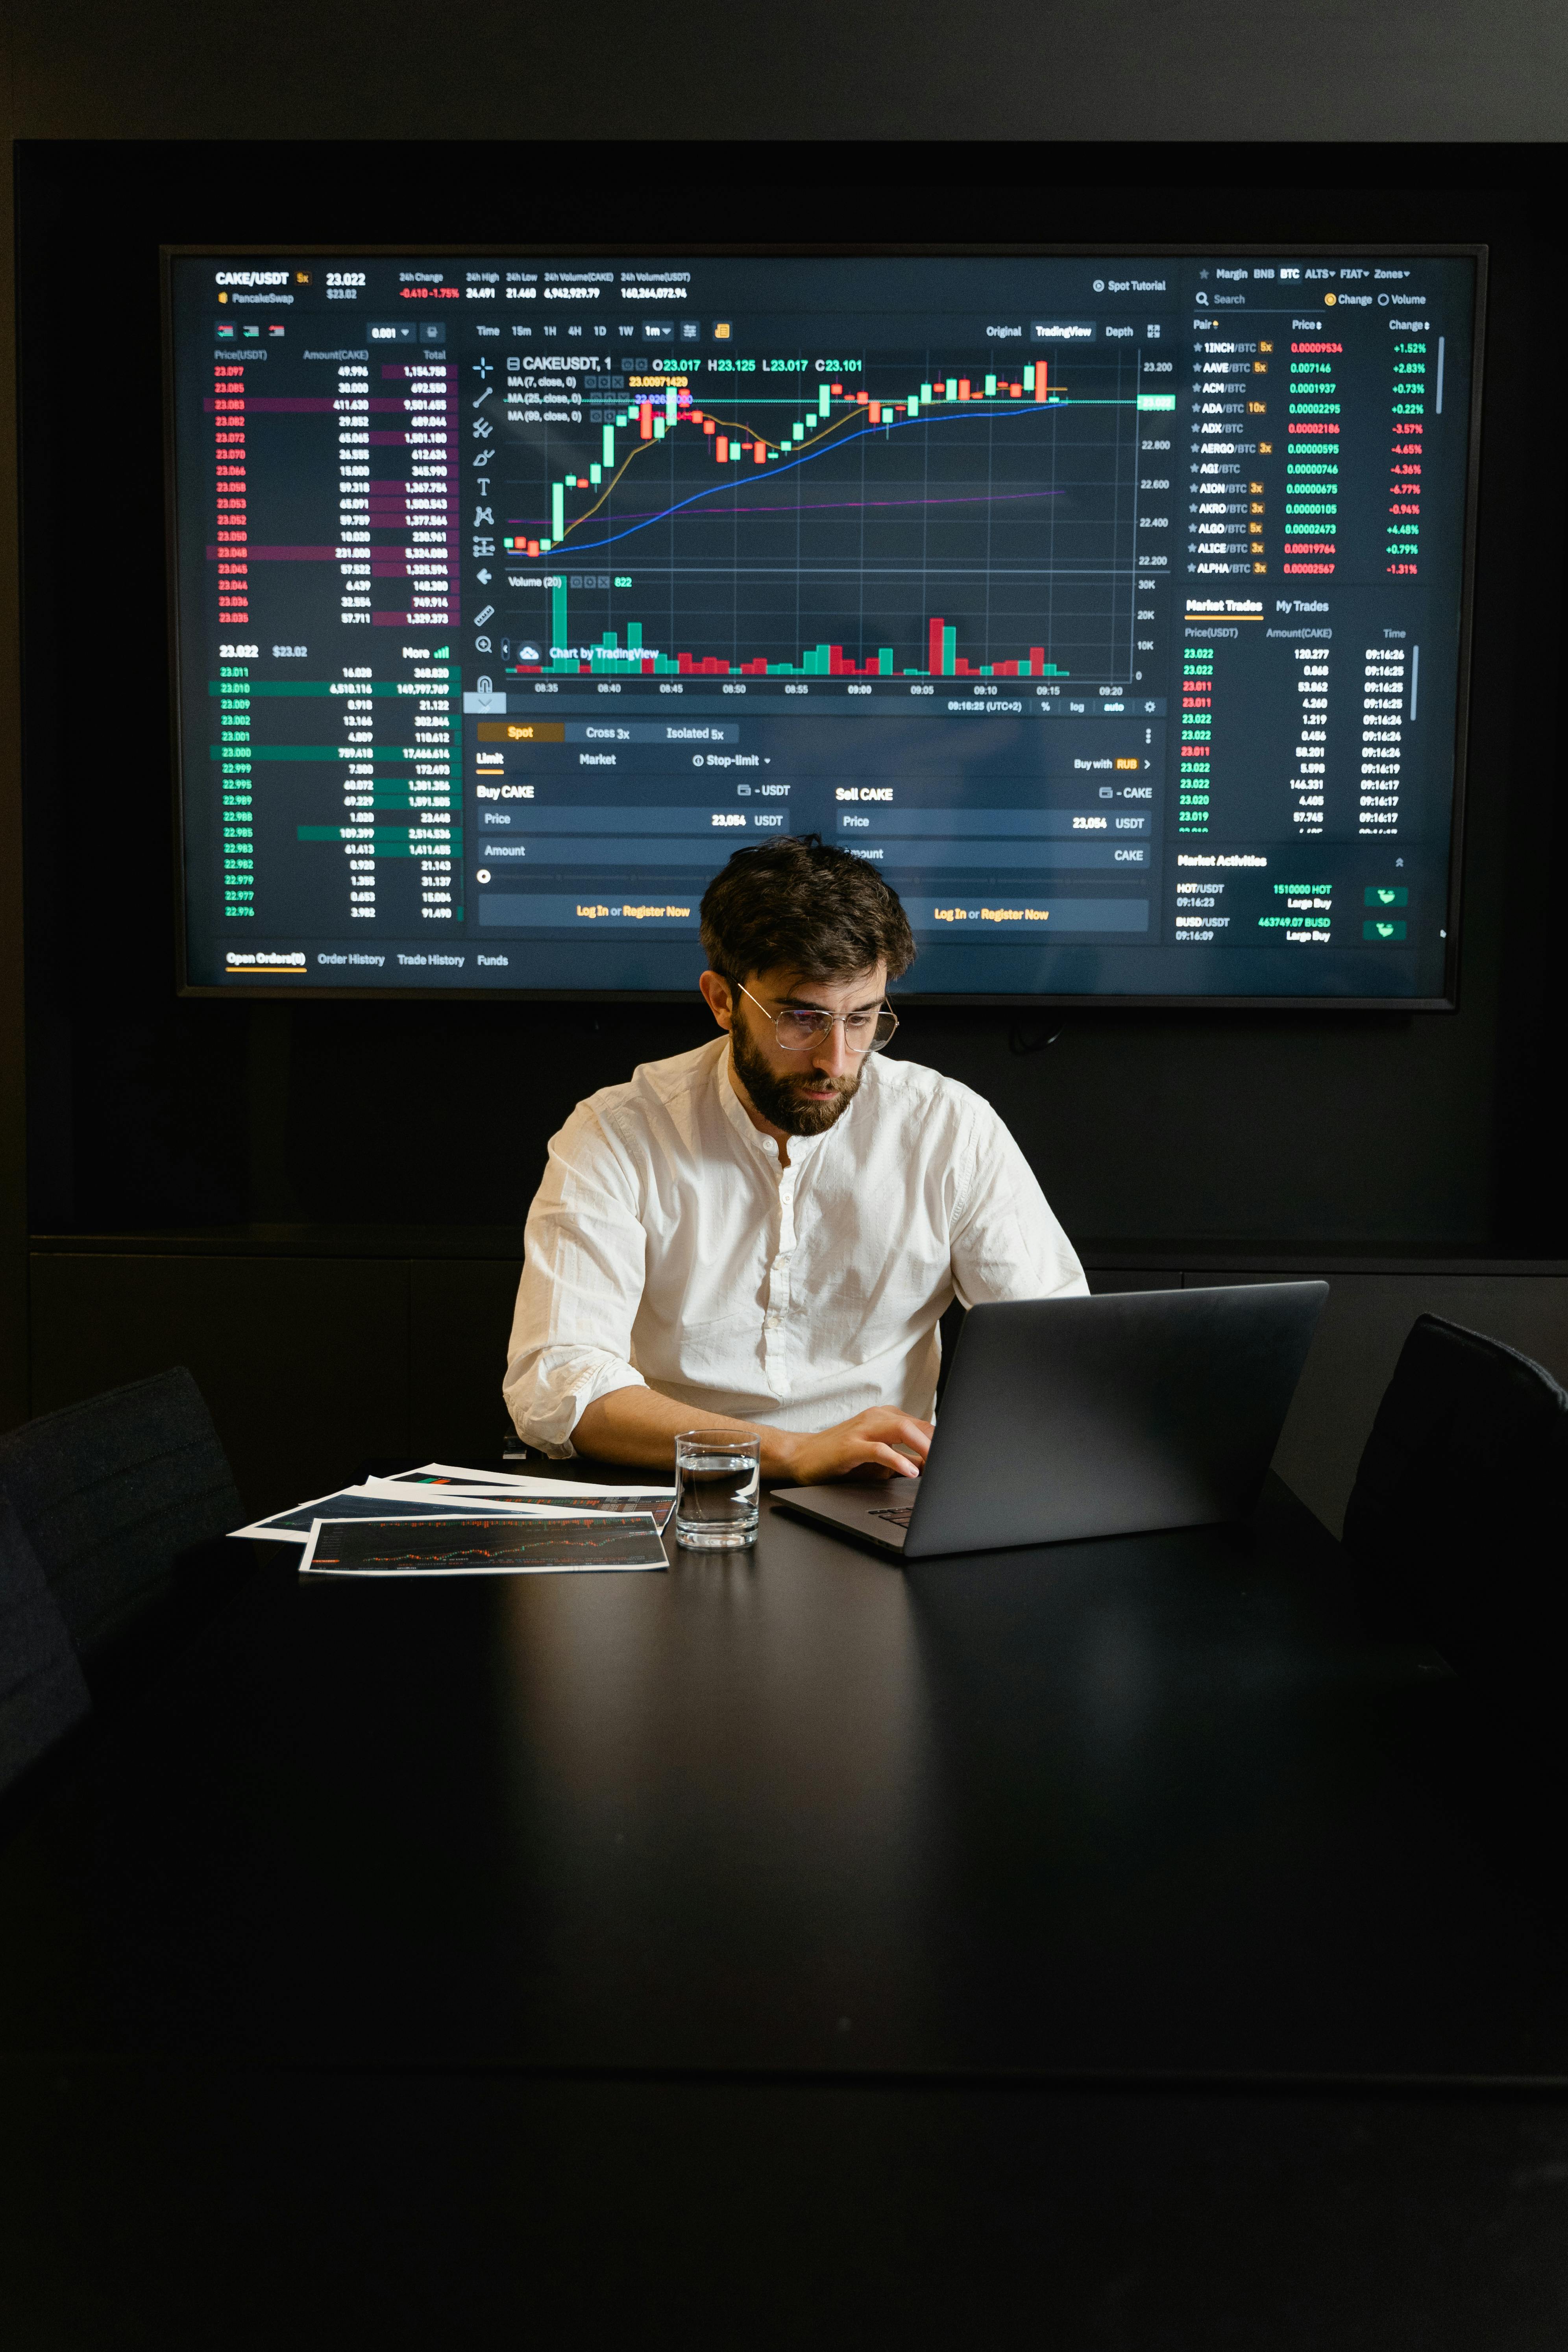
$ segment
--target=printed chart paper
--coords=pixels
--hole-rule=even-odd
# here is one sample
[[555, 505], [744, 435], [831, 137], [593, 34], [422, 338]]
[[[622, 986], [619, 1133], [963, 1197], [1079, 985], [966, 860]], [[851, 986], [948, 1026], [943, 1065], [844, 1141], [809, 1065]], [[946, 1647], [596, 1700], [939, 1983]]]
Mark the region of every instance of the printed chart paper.
[[[327, 1516], [339, 1519], [384, 1517], [394, 1500], [401, 1516], [458, 1517], [472, 1510], [472, 1498], [452, 1491], [409, 1489], [373, 1479], [359, 1486], [316, 1498], [231, 1532], [234, 1537], [301, 1543], [308, 1538], [313, 1521]], [[486, 1507], [498, 1514], [538, 1516], [540, 1507], [531, 1501], [499, 1495], [486, 1497]]]
[[320, 1574], [386, 1576], [594, 1572], [611, 1570], [662, 1570], [668, 1565], [656, 1525], [649, 1513], [594, 1513], [522, 1520], [510, 1517], [438, 1517], [318, 1519], [312, 1526], [301, 1571]]
[[581, 1498], [605, 1496], [675, 1496], [673, 1483], [610, 1486], [593, 1482], [586, 1483], [527, 1475], [479, 1470], [434, 1461], [397, 1475], [388, 1483], [398, 1486], [449, 1486], [497, 1492], [531, 1499]]

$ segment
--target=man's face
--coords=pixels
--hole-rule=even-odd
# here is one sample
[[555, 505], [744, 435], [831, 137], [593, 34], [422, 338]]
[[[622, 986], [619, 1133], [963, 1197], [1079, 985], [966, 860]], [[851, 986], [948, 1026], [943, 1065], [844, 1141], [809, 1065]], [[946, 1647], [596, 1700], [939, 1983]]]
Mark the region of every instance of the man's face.
[[843, 981], [807, 980], [786, 967], [749, 976], [745, 994], [731, 990], [731, 1034], [735, 1069], [755, 1109], [769, 1123], [787, 1135], [812, 1136], [826, 1131], [841, 1116], [858, 1087], [866, 1056], [848, 1050], [842, 1024], [835, 1023], [825, 1038], [805, 1048], [781, 1049], [775, 1034], [775, 1015], [786, 1010], [846, 1013], [878, 1009], [885, 1000], [886, 966], [879, 963], [868, 971]]

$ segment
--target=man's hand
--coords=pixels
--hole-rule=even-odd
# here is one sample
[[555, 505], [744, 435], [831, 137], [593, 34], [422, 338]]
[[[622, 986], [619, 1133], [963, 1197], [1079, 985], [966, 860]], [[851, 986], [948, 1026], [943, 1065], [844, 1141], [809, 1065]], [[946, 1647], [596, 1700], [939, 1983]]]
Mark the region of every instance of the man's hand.
[[889, 1408], [869, 1408], [844, 1423], [815, 1433], [788, 1433], [678, 1404], [646, 1387], [637, 1386], [606, 1393], [587, 1407], [574, 1432], [574, 1445], [580, 1454], [621, 1465], [657, 1467], [670, 1475], [675, 1433], [691, 1428], [731, 1432], [762, 1438], [762, 1475], [770, 1481], [800, 1485], [854, 1475], [877, 1478], [918, 1475], [924, 1465], [934, 1425]]
[[918, 1475], [924, 1465], [935, 1425], [889, 1408], [871, 1408], [822, 1432], [805, 1434], [773, 1433], [772, 1453], [784, 1454], [783, 1469], [792, 1483], [804, 1485], [852, 1476], [877, 1478]]

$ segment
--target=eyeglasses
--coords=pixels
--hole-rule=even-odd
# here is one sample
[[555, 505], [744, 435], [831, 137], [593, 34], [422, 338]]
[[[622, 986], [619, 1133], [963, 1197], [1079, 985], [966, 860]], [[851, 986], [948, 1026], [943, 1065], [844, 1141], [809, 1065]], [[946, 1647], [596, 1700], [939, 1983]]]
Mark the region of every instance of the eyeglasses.
[[742, 983], [740, 992], [773, 1019], [776, 1042], [781, 1050], [788, 1052], [806, 1051], [826, 1039], [837, 1024], [843, 1026], [847, 1049], [857, 1055], [883, 1049], [900, 1026], [898, 1018], [889, 1007], [861, 1009], [847, 1013], [834, 1013], [825, 1010], [785, 1007], [773, 1015]]

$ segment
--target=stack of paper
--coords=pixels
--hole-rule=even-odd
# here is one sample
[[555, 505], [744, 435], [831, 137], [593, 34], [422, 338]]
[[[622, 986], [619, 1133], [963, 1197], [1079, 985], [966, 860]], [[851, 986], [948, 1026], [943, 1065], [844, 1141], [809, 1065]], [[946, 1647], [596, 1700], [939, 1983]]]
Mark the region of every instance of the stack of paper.
[[301, 1570], [319, 1573], [418, 1574], [566, 1572], [597, 1569], [662, 1569], [667, 1564], [659, 1536], [675, 1505], [671, 1486], [612, 1486], [471, 1469], [431, 1462], [390, 1479], [371, 1478], [232, 1531], [237, 1537], [302, 1545]]

